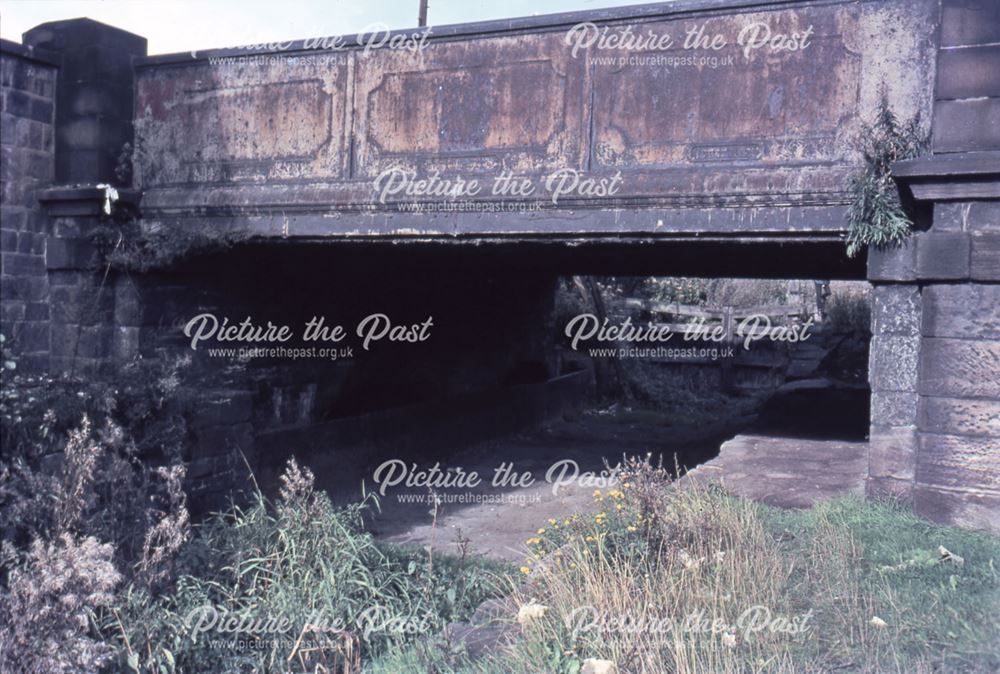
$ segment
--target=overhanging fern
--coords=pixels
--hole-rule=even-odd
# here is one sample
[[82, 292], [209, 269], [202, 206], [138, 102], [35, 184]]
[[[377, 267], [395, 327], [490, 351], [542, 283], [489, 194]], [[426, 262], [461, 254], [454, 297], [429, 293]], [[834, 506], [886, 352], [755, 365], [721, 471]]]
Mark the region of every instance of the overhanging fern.
[[920, 128], [918, 116], [904, 123], [898, 121], [883, 93], [874, 124], [862, 126], [862, 151], [864, 163], [863, 169], [849, 179], [848, 188], [852, 196], [847, 216], [848, 221], [847, 250], [848, 256], [853, 257], [868, 246], [885, 247], [901, 244], [911, 231], [912, 221], [903, 208], [898, 191], [891, 174], [891, 166], [893, 162], [917, 157], [925, 153], [929, 144], [927, 136]]

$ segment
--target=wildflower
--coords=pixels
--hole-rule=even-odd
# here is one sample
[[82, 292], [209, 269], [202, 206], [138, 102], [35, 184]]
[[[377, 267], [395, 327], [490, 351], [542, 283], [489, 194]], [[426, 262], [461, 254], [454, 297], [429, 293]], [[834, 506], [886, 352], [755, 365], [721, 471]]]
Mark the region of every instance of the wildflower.
[[544, 528], [540, 528], [537, 532], [538, 535], [541, 535], [545, 533], [546, 529]]
[[543, 605], [531, 602], [520, 607], [518, 611], [516, 621], [517, 619], [518, 624], [525, 624], [533, 620], [543, 617], [549, 608]]
[[632, 533], [634, 533], [637, 529], [634, 525], [630, 525], [626, 527], [627, 532]]
[[528, 566], [521, 566], [520, 568], [520, 572], [525, 575], [529, 575], [531, 571], [530, 567]]
[[602, 493], [601, 490], [598, 489], [593, 492], [593, 496], [594, 498], [598, 498], [602, 497]]
[[887, 627], [887, 623], [882, 619], [875, 615], [869, 622], [869, 624], [877, 628], [883, 628]]
[[548, 521], [549, 524], [553, 526], [557, 525], [557, 520], [552, 518], [549, 518]]
[[735, 648], [737, 645], [737, 641], [736, 636], [732, 634], [727, 632], [722, 635], [721, 639], [722, 645], [728, 648]]

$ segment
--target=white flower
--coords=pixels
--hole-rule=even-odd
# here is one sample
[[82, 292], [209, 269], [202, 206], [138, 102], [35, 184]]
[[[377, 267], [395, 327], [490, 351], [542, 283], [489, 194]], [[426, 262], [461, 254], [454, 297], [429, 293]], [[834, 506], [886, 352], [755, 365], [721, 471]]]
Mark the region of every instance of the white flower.
[[539, 618], [543, 617], [548, 609], [546, 606], [536, 603], [531, 602], [520, 607], [517, 616], [517, 623], [522, 625]]
[[736, 648], [737, 644], [737, 640], [735, 635], [727, 632], [722, 635], [721, 640], [722, 645], [728, 648]]
[[614, 674], [617, 670], [615, 663], [609, 660], [598, 659], [594, 658], [588, 658], [583, 661], [583, 665], [579, 674]]
[[887, 623], [882, 619], [875, 615], [869, 622], [869, 624], [877, 628], [883, 628], [887, 627]]

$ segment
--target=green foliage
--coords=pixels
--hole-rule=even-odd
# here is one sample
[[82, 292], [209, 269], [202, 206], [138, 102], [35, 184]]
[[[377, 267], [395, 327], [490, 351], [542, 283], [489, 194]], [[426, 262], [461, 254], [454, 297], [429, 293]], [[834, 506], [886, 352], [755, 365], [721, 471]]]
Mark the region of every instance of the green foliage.
[[701, 425], [724, 422], [752, 413], [764, 402], [767, 392], [753, 393], [726, 393], [720, 390], [717, 374], [704, 369], [690, 368], [684, 369], [666, 368], [638, 359], [623, 360], [623, 371], [638, 409], [620, 411], [615, 418], [622, 423], [638, 423], [654, 425]]
[[853, 332], [870, 333], [871, 329], [871, 302], [868, 295], [843, 293], [836, 293], [831, 296], [826, 305], [825, 323], [834, 333], [849, 333]]
[[[1000, 539], [984, 533], [930, 524], [895, 504], [866, 501], [858, 494], [822, 503], [805, 510], [781, 510], [734, 497], [718, 487], [689, 485], [668, 489], [661, 469], [633, 461], [619, 490], [596, 495], [602, 517], [583, 515], [546, 526], [528, 545], [542, 554], [512, 599], [513, 606], [541, 605], [546, 612], [525, 625], [513, 645], [475, 663], [440, 656], [431, 667], [405, 668], [422, 661], [412, 649], [378, 661], [372, 671], [511, 672], [584, 671], [587, 657], [613, 661], [619, 671], [766, 673], [829, 672], [1000, 672], [1000, 625], [995, 621], [1000, 602]], [[610, 622], [575, 636], [567, 629], [567, 616], [582, 606], [591, 607]], [[766, 607], [777, 620], [747, 632], [737, 617], [753, 607]], [[724, 623], [719, 633], [686, 630], [688, 615]], [[809, 615], [803, 632], [782, 631], [781, 615], [793, 619]], [[614, 622], [619, 616], [630, 616], [630, 623]]]
[[[68, 507], [79, 512], [72, 530], [77, 534], [95, 537], [114, 546], [117, 564], [128, 566], [137, 562], [143, 554], [145, 532], [161, 515], [150, 507], [170, 500], [158, 467], [179, 463], [187, 436], [186, 411], [194, 401], [194, 393], [180, 384], [188, 359], [142, 359], [123, 365], [111, 379], [101, 376], [33, 375], [9, 369], [0, 388], [0, 526], [6, 542], [23, 553], [32, 539], [50, 539], [62, 531], [60, 520]], [[5, 572], [18, 563], [18, 554], [0, 564]], [[80, 459], [74, 462], [74, 451], [78, 446]]]
[[847, 253], [852, 257], [868, 246], [885, 247], [901, 244], [910, 233], [912, 222], [902, 205], [897, 187], [891, 174], [892, 162], [915, 158], [925, 153], [928, 146], [928, 138], [921, 128], [918, 116], [902, 124], [894, 114], [884, 94], [880, 102], [875, 123], [862, 129], [862, 154], [864, 165], [861, 171], [850, 178], [848, 186], [852, 200], [847, 214], [849, 229], [847, 237]]
[[[324, 492], [314, 491], [311, 473], [291, 463], [286, 471], [281, 498], [271, 504], [259, 493], [247, 508], [235, 508], [204, 523], [180, 560], [181, 573], [172, 592], [153, 597], [136, 590], [125, 593], [121, 606], [103, 622], [102, 633], [119, 643], [123, 665], [139, 672], [176, 671], [259, 671], [280, 672], [324, 667], [337, 672], [356, 656], [366, 658], [432, 635], [450, 621], [467, 618], [478, 604], [497, 593], [494, 577], [506, 567], [379, 543], [362, 527], [362, 517], [372, 500], [335, 509]], [[254, 633], [227, 634], [195, 629], [206, 606], [227, 616], [263, 621], [269, 618], [286, 620], [290, 628], [280, 633], [257, 633], [259, 640], [247, 645]]]

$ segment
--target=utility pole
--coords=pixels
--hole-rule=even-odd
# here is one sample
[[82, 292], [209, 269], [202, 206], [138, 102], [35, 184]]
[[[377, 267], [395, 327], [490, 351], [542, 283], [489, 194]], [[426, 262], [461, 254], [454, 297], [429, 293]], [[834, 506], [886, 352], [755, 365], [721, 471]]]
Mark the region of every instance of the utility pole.
[[428, 0], [419, 0], [418, 27], [425, 27], [427, 24], [427, 18]]

